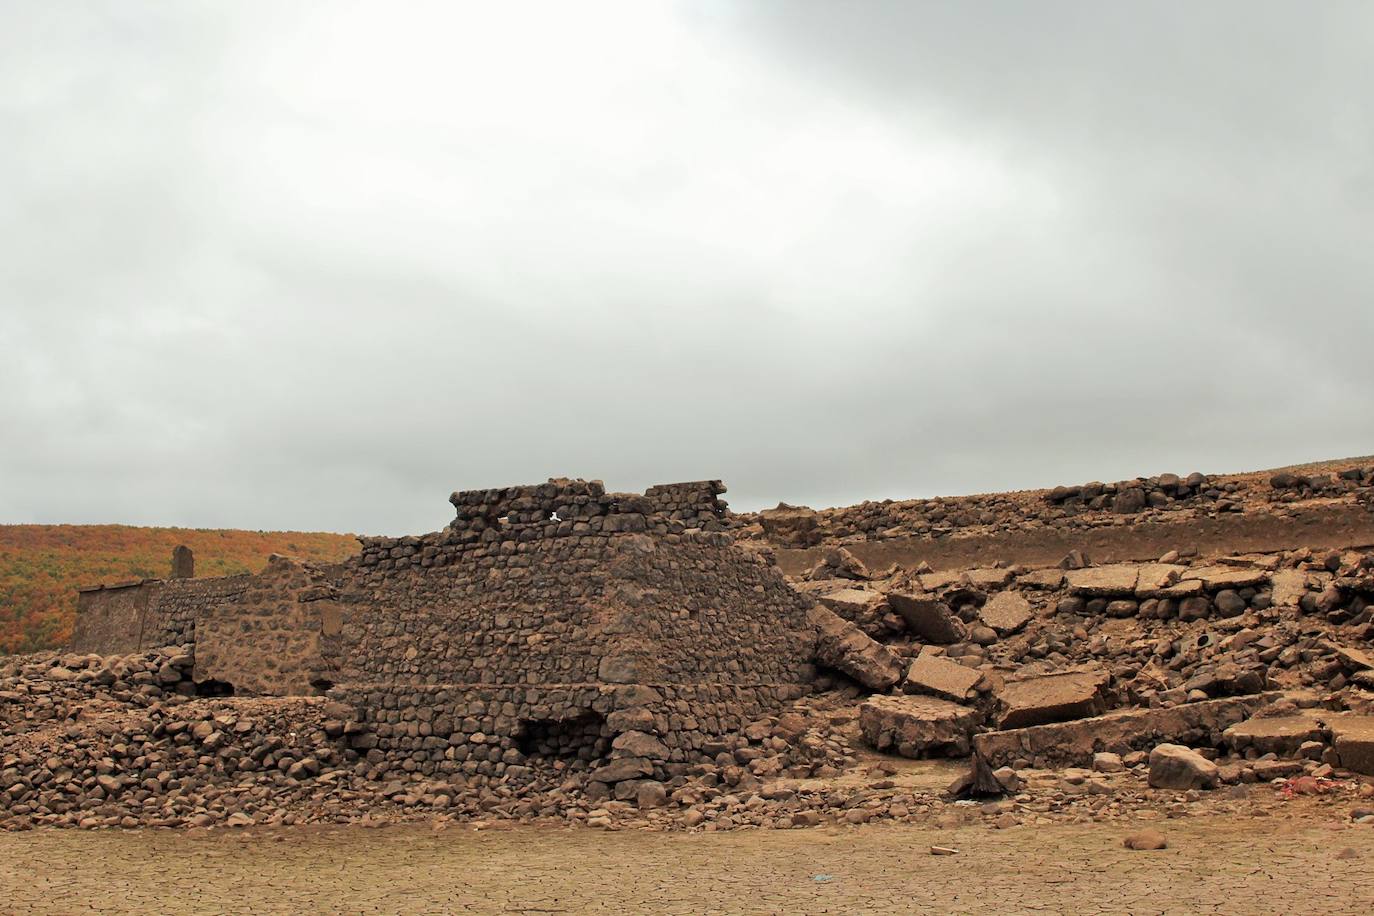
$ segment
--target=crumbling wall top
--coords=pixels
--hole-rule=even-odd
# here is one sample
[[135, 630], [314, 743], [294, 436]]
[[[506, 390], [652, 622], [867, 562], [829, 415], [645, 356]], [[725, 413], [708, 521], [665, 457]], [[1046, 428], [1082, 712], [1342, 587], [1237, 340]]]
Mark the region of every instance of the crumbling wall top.
[[557, 478], [542, 484], [524, 485], [454, 492], [450, 498], [460, 519], [506, 519], [511, 523], [546, 520], [560, 508], [571, 511], [571, 507], [602, 501], [606, 494], [602, 482], [577, 479]]
[[687, 523], [688, 528], [725, 517], [726, 504], [717, 497], [727, 491], [720, 480], [695, 481], [651, 486], [645, 493], [608, 493], [600, 480], [553, 478], [546, 483], [454, 492], [449, 499], [458, 513], [450, 529], [521, 528], [543, 527], [550, 522], [585, 520], [606, 516], [641, 516], [645, 519], [659, 518]]
[[726, 510], [726, 502], [717, 498], [726, 492], [726, 488], [720, 480], [704, 480], [654, 485], [648, 488], [644, 495], [653, 505], [656, 512], [672, 517], [678, 512], [708, 513], [722, 518]]

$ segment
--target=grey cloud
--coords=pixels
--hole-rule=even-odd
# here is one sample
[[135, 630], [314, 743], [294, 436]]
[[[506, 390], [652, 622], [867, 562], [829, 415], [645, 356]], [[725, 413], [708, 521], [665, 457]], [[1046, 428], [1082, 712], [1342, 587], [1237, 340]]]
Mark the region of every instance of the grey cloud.
[[726, 5], [539, 6], [549, 35], [525, 28], [529, 10], [440, 4], [414, 6], [406, 18], [377, 3], [295, 8], [272, 4], [13, 4], [0, 8], [0, 136], [0, 293], [1, 521], [78, 521], [409, 532], [443, 525], [447, 490], [579, 474], [629, 489], [667, 480], [722, 476], [737, 507], [965, 492], [1176, 470], [1223, 471], [1373, 451], [1367, 345], [1374, 323], [1368, 270], [1374, 105], [1361, 84], [1372, 17], [1365, 6], [984, 4], [758, 2]]

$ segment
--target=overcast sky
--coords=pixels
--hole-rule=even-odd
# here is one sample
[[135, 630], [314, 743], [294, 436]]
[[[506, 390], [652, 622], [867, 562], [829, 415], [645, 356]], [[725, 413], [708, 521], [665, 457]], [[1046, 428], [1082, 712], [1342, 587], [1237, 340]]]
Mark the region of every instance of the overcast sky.
[[736, 509], [953, 494], [1170, 472], [1239, 470], [1374, 452], [1374, 5], [1269, 3], [663, 2], [438, 3], [68, 2], [0, 2], [0, 522], [105, 522], [408, 533], [444, 526], [449, 491], [582, 475], [621, 490], [681, 479], [724, 478]]

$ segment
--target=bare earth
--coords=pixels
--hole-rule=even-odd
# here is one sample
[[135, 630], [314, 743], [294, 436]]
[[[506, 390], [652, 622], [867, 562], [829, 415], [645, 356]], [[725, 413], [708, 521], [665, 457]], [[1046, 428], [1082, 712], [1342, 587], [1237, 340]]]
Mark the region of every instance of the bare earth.
[[[1368, 914], [1374, 907], [1374, 829], [1350, 826], [1316, 810], [1294, 810], [1292, 818], [1194, 818], [1148, 822], [1167, 833], [1169, 849], [1150, 852], [1125, 850], [1120, 843], [1132, 825], [1094, 823], [992, 830], [981, 826], [948, 830], [901, 826], [693, 834], [534, 828], [298, 828], [237, 831], [38, 831], [0, 836], [0, 899], [5, 913], [686, 913], [884, 913], [903, 912], [1242, 913], [1287, 912]], [[932, 843], [959, 848], [956, 856], [931, 856]]]

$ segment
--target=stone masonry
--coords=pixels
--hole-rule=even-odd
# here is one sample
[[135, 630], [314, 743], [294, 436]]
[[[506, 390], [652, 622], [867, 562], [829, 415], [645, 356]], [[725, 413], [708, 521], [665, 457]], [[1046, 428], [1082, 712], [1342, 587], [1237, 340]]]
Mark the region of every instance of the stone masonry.
[[718, 750], [713, 740], [806, 693], [813, 678], [815, 634], [807, 619], [814, 602], [793, 590], [767, 559], [734, 546], [726, 525], [719, 481], [654, 486], [643, 494], [607, 493], [599, 482], [561, 479], [538, 485], [455, 492], [456, 519], [442, 532], [397, 538], [363, 538], [360, 556], [337, 566], [314, 566], [276, 557], [259, 576], [155, 581], [85, 593], [73, 647], [79, 651], [109, 653], [166, 645], [194, 646], [194, 682], [243, 695], [325, 695], [352, 710], [355, 747], [377, 771], [519, 779], [541, 758], [599, 767], [591, 777], [606, 783], [670, 777]]

